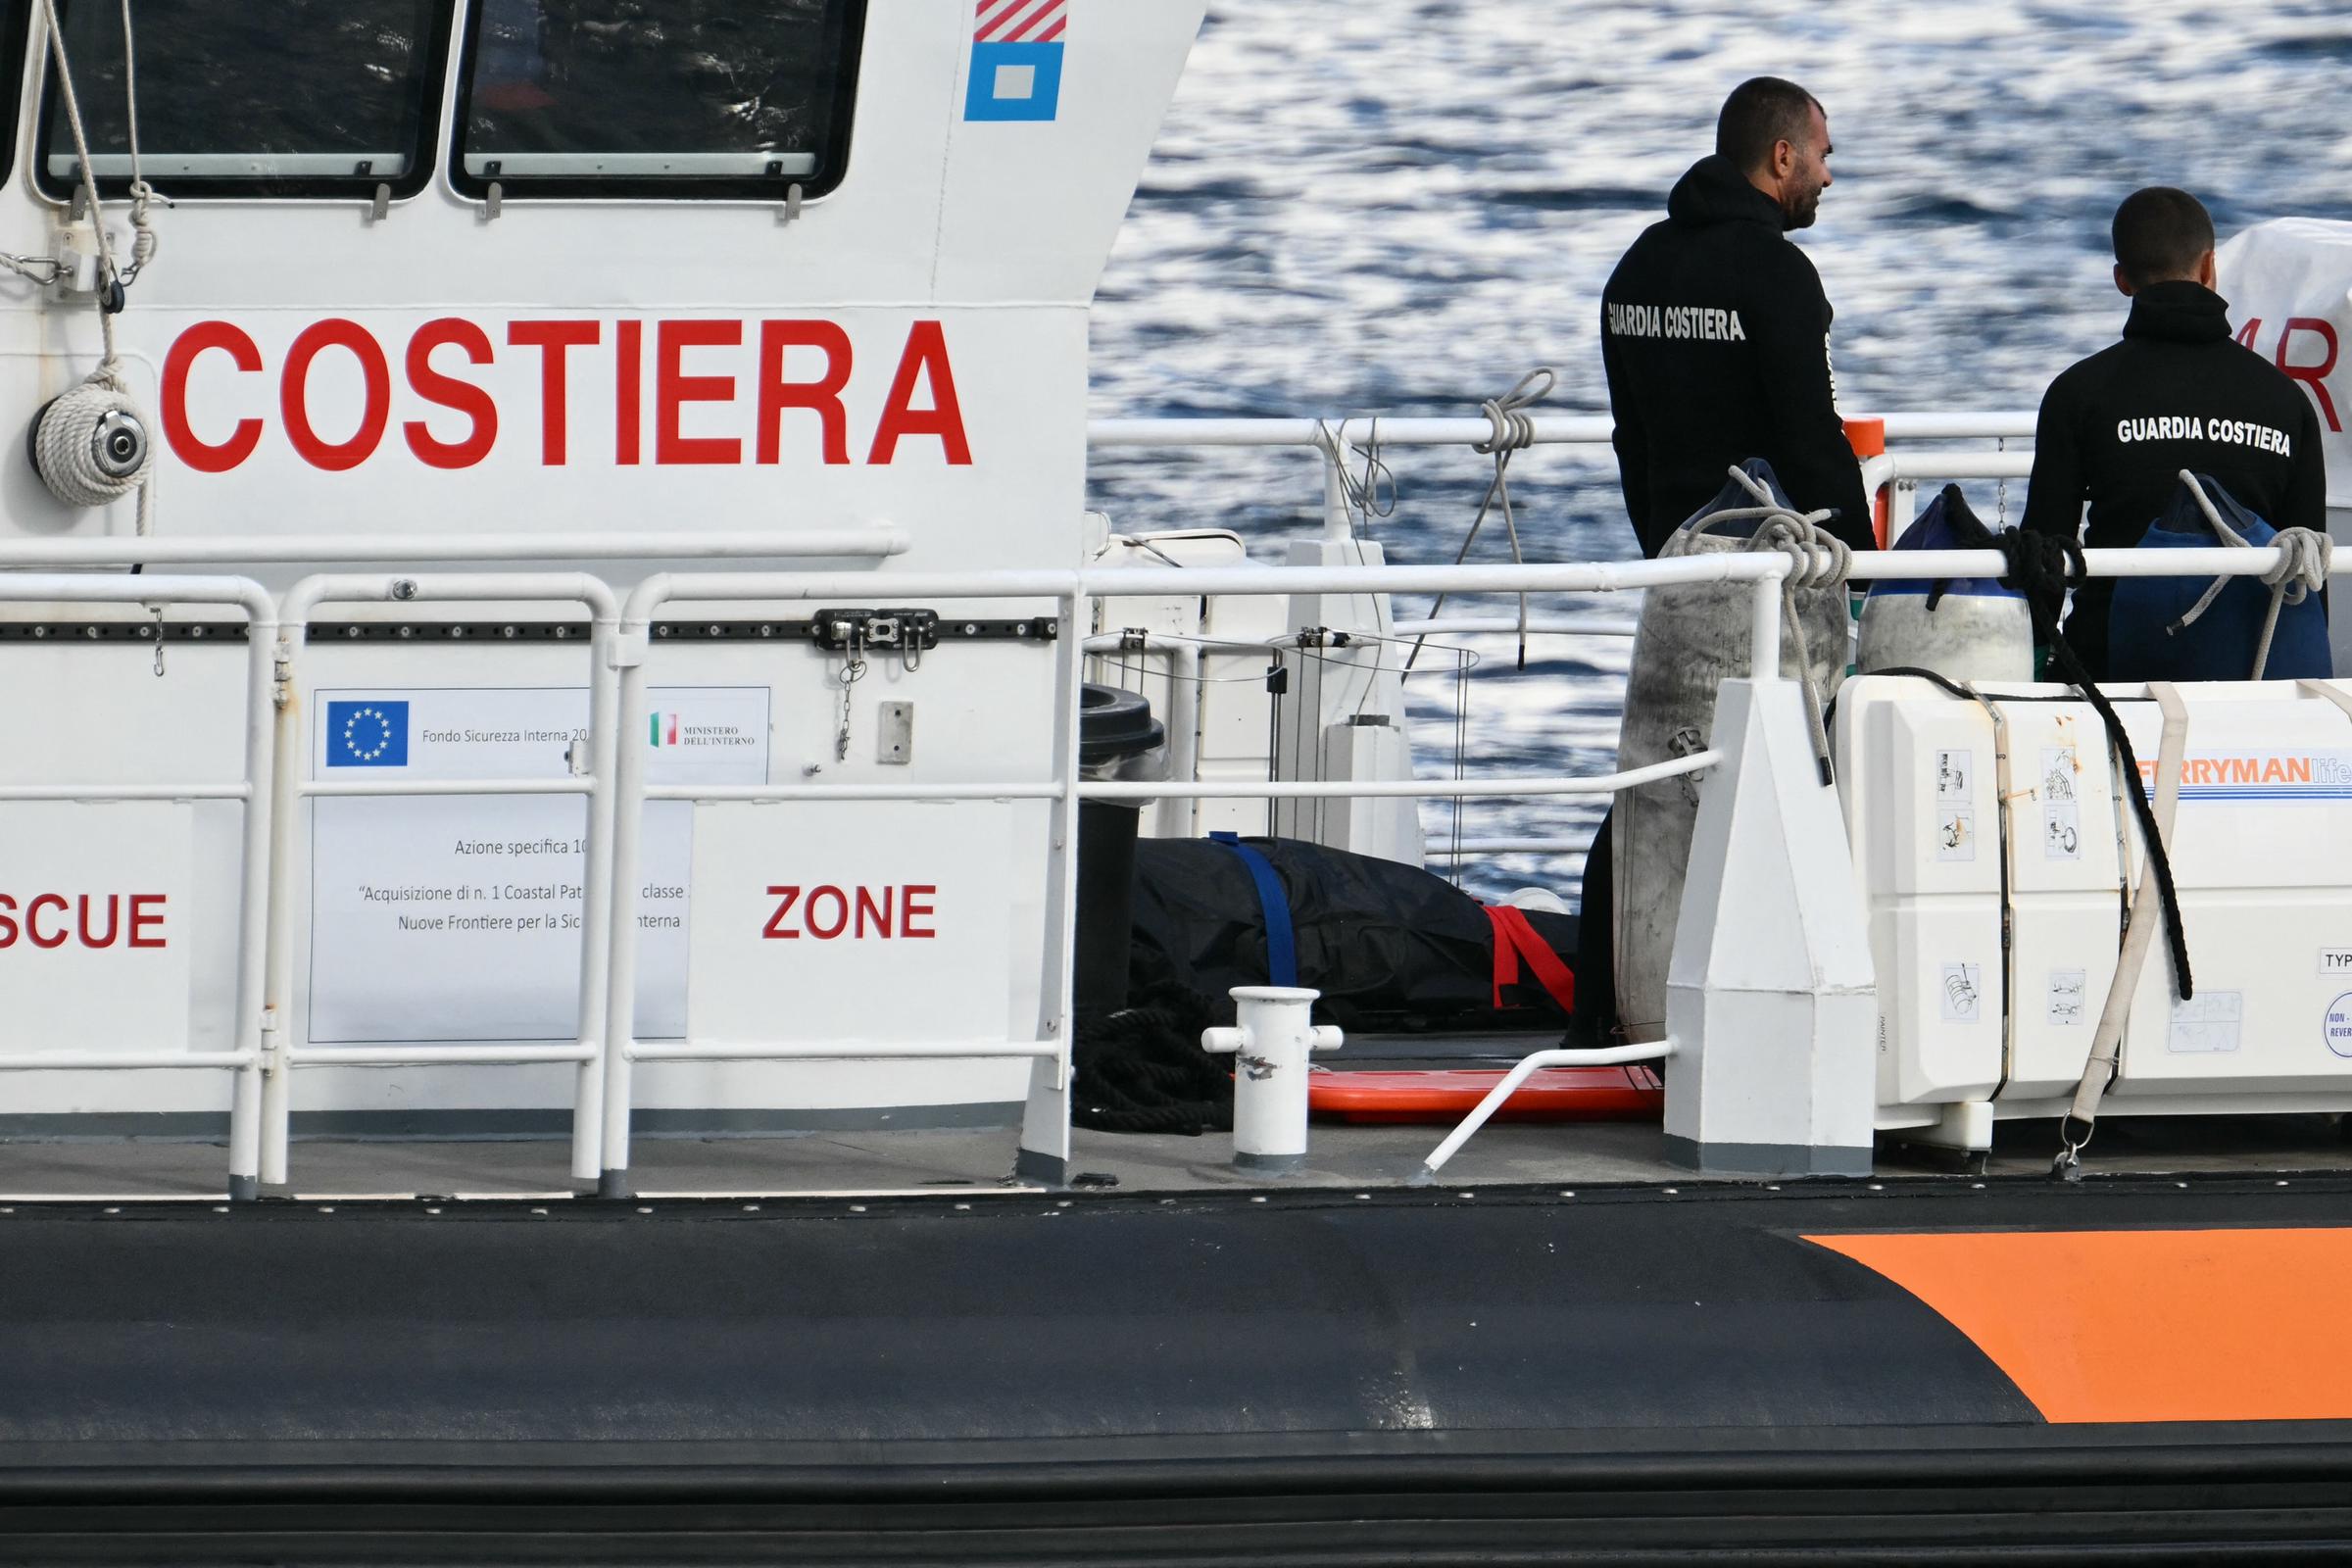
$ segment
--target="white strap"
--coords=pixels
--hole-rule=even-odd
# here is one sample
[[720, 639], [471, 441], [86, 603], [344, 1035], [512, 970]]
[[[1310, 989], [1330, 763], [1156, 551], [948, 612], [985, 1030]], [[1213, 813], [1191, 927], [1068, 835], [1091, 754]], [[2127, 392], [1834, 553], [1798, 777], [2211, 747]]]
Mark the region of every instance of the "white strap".
[[[2164, 915], [2152, 853], [2131, 907], [2130, 922], [2084, 1070], [2068, 1113], [2064, 1149], [2056, 1164], [2057, 1172], [2072, 1179], [2080, 1173], [2079, 1151], [2088, 1143], [2102, 1099], [2116, 1074], [2121, 1039], [2145, 957]], [[2168, 683], [2151, 683], [2148, 689], [2164, 716], [2152, 805], [2162, 848], [2171, 850], [2185, 753], [2187, 711], [2176, 688]], [[2082, 1130], [2078, 1139], [2072, 1129], [2078, 1123]]]

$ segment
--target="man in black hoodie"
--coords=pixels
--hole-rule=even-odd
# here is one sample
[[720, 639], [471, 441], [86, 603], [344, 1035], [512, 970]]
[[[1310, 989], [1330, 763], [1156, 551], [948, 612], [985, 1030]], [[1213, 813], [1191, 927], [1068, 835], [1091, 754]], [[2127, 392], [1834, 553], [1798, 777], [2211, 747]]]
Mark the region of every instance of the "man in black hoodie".
[[[2203, 205], [2183, 190], [2153, 186], [2127, 197], [2113, 220], [2116, 286], [2133, 301], [2121, 342], [2070, 368], [2052, 383], [2041, 405], [2024, 527], [2073, 538], [2083, 526], [2083, 502], [2088, 501], [2088, 547], [2134, 547], [2177, 491], [2182, 468], [2211, 477], [2272, 527], [2326, 530], [2326, 485], [2318, 416], [2310, 400], [2284, 373], [2230, 337], [2227, 302], [2215, 292], [2215, 229]], [[2065, 637], [2095, 677], [2107, 672], [2111, 578], [2078, 589]]]
[[[1646, 229], [1621, 261], [1603, 293], [1602, 345], [1624, 498], [1644, 557], [1654, 557], [1677, 527], [1724, 489], [1730, 467], [1756, 457], [1768, 461], [1788, 497], [1803, 511], [1835, 510], [1829, 528], [1857, 549], [1876, 543], [1858, 465], [1835, 406], [1828, 345], [1832, 312], [1812, 264], [1784, 234], [1814, 222], [1821, 192], [1832, 183], [1827, 117], [1817, 99], [1790, 81], [1759, 76], [1737, 87], [1719, 113], [1715, 152], [1686, 173], [1670, 194], [1667, 220]], [[1570, 1043], [1583, 1047], [1614, 1043], [1613, 825], [1605, 816], [1587, 861]]]
[[1832, 149], [1824, 109], [1804, 88], [1779, 78], [1757, 77], [1735, 89], [1719, 115], [1715, 154], [1693, 165], [1669, 195], [1668, 219], [1646, 229], [1621, 261], [1603, 292], [1602, 345], [1624, 497], [1645, 556], [1655, 555], [1673, 531], [1725, 486], [1728, 467], [1754, 457], [1768, 461], [1791, 501], [1804, 511], [1834, 509], [1830, 528], [1858, 549], [1873, 547], [1871, 516], [1857, 463], [1837, 411], [1828, 345], [1833, 313], [1811, 261], [1784, 236], [1814, 221]]

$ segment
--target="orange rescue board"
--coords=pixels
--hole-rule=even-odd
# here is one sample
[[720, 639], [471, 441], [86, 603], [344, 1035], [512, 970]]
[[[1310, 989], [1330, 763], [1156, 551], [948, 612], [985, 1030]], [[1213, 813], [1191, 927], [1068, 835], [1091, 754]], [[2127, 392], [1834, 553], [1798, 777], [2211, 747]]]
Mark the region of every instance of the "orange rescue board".
[[[1322, 1071], [1310, 1077], [1309, 1103], [1311, 1113], [1356, 1123], [1450, 1123], [1469, 1113], [1504, 1076], [1503, 1069], [1446, 1069], [1399, 1071]], [[1496, 1113], [1494, 1121], [1544, 1121], [1653, 1119], [1662, 1113], [1662, 1085], [1657, 1076], [1642, 1065], [1548, 1068], [1535, 1073]]]

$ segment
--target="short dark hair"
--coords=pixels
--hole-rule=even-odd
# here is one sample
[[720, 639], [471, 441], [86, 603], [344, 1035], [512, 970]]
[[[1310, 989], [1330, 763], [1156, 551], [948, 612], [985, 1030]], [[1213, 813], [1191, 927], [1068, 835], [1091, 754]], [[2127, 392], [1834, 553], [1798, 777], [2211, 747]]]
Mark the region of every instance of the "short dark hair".
[[2120, 206], [2113, 219], [2112, 233], [2116, 263], [2134, 287], [2192, 276], [2200, 259], [2216, 245], [2215, 228], [2207, 210], [2193, 195], [2173, 187], [2147, 187], [2132, 193]]
[[1786, 140], [1798, 147], [1805, 144], [1810, 128], [1810, 110], [1821, 109], [1820, 101], [1796, 83], [1781, 78], [1762, 75], [1742, 82], [1729, 95], [1718, 117], [1715, 152], [1733, 162], [1744, 174], [1765, 163], [1777, 142]]

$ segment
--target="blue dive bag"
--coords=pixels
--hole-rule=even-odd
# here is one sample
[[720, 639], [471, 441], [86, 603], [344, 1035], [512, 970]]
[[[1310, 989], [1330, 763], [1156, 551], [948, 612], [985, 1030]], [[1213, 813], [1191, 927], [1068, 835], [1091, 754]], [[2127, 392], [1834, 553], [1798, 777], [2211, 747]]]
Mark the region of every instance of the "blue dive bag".
[[[2248, 679], [2273, 590], [2257, 577], [2231, 578], [2196, 622], [2172, 630], [2213, 583], [2210, 577], [2128, 578], [2116, 582], [2109, 628], [2108, 678], [2115, 681], [2234, 681]], [[2330, 678], [2333, 672], [2324, 602], [2315, 595], [2296, 605], [2282, 605], [2262, 679]], [[2140, 549], [2210, 549], [2224, 544], [2185, 481], [2137, 544]], [[2269, 547], [2278, 532], [2236, 501], [2214, 479], [2199, 474], [2198, 481], [2226, 522], [2253, 547]]]

